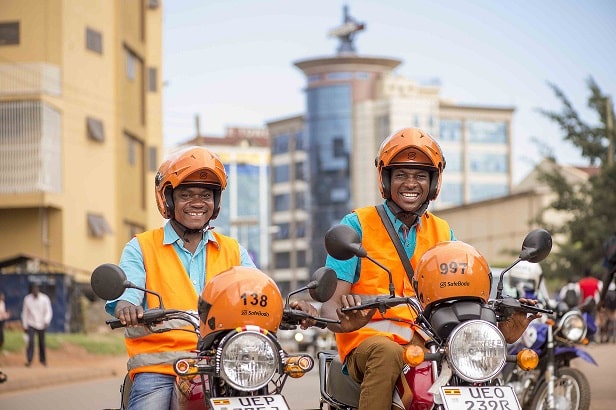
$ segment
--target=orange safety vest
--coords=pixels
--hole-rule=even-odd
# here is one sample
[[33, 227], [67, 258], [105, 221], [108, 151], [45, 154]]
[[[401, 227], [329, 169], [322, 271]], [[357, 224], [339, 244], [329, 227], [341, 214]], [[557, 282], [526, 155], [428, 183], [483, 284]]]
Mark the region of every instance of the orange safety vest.
[[[391, 270], [396, 296], [414, 296], [415, 293], [395, 247], [374, 206], [370, 206], [355, 210], [362, 228], [362, 245], [370, 256]], [[387, 310], [382, 316], [378, 311], [369, 323], [357, 331], [346, 333], [336, 333], [337, 344], [340, 357], [343, 362], [348, 354], [366, 338], [378, 334], [385, 336], [401, 344], [406, 344], [411, 341], [413, 334], [410, 324], [416, 317], [415, 312], [405, 305], [401, 305]], [[414, 271], [421, 256], [430, 248], [440, 242], [451, 240], [451, 231], [447, 222], [429, 213], [425, 213], [416, 228], [416, 247], [410, 262]], [[389, 294], [389, 280], [387, 272], [375, 264], [369, 261], [362, 261], [359, 280], [351, 288], [351, 293], [367, 295], [382, 295]], [[393, 318], [405, 320], [407, 324], [386, 319]]]
[[[183, 265], [172, 244], [163, 245], [164, 229], [160, 228], [136, 235], [142, 251], [146, 273], [145, 287], [160, 294], [165, 308], [197, 311], [198, 296]], [[196, 349], [198, 338], [195, 333], [175, 330], [159, 333], [153, 333], [145, 327], [125, 328], [125, 344], [129, 358], [127, 366], [132, 379], [136, 373], [147, 372], [175, 375], [172, 365], [178, 358], [185, 357]], [[209, 240], [206, 245], [206, 282], [216, 275], [233, 266], [241, 265], [239, 245], [237, 240], [212, 231], [217, 243]], [[176, 329], [183, 328], [193, 330], [192, 326], [181, 320], [171, 320], [157, 326], [157, 329], [164, 328]], [[147, 293], [147, 308], [158, 308], [158, 297]]]

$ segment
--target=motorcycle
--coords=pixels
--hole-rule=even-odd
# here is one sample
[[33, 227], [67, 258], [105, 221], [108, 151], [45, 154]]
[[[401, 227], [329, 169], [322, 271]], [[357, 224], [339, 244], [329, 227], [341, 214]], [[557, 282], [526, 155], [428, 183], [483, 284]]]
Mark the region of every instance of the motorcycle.
[[[195, 352], [179, 352], [173, 367], [176, 375], [174, 408], [183, 409], [290, 409], [282, 393], [287, 378], [300, 378], [314, 367], [314, 359], [306, 353], [290, 354], [282, 348], [277, 337], [277, 330], [292, 330], [297, 328], [303, 319], [315, 320], [315, 326], [324, 328], [335, 320], [311, 316], [307, 313], [290, 307], [290, 297], [307, 289], [314, 300], [323, 302], [329, 299], [335, 290], [336, 276], [333, 270], [323, 267], [314, 273], [312, 281], [305, 286], [290, 293], [284, 303], [278, 287], [270, 277], [257, 269], [244, 267], [234, 267], [217, 275], [206, 283], [195, 312], [164, 308], [162, 297], [156, 292], [139, 287], [128, 281], [125, 274], [118, 265], [104, 264], [94, 270], [91, 277], [92, 290], [104, 300], [115, 300], [128, 288], [139, 289], [158, 298], [158, 307], [145, 310], [141, 322], [145, 330], [154, 333], [173, 331], [188, 331], [195, 334]], [[132, 381], [127, 373], [121, 388], [121, 409], [126, 409]], [[105, 321], [113, 329], [124, 327], [118, 318]]]
[[[507, 355], [505, 338], [497, 326], [498, 322], [505, 320], [516, 311], [531, 313], [551, 313], [550, 310], [522, 303], [508, 296], [502, 296], [504, 274], [522, 260], [537, 262], [543, 260], [551, 250], [551, 236], [547, 231], [539, 229], [530, 232], [524, 240], [519, 258], [509, 267], [501, 272], [495, 299], [488, 300], [491, 286], [491, 274], [486, 261], [481, 269], [470, 264], [469, 252], [485, 261], [472, 247], [458, 241], [442, 243], [427, 251], [418, 263], [413, 282], [416, 296], [395, 296], [391, 271], [369, 255], [361, 245], [357, 231], [345, 225], [336, 225], [327, 232], [325, 242], [327, 253], [337, 259], [344, 260], [356, 256], [369, 260], [383, 269], [389, 275], [390, 295], [362, 295], [362, 304], [341, 310], [377, 309], [381, 313], [396, 306], [405, 305], [418, 315], [410, 327], [425, 341], [423, 348], [414, 344], [406, 345], [404, 352], [404, 366], [393, 393], [393, 406], [400, 410], [439, 409], [521, 409], [512, 387], [502, 385], [497, 377], [507, 362], [511, 362], [526, 370], [534, 368], [539, 360], [537, 354], [529, 349], [523, 349], [515, 355]], [[320, 408], [347, 410], [357, 409], [361, 386], [342, 372], [342, 364], [336, 351], [323, 351], [318, 353], [320, 384]], [[438, 248], [446, 250], [447, 260], [438, 260], [433, 253]], [[478, 297], [468, 295], [468, 287], [471, 282], [478, 286]], [[438, 296], [444, 286], [448, 293], [444, 298]]]
[[588, 328], [583, 307], [570, 309], [566, 303], [561, 302], [555, 305], [555, 313], [543, 321], [533, 321], [518, 340], [509, 347], [509, 354], [515, 354], [522, 349], [531, 348], [539, 354], [539, 364], [534, 370], [525, 372], [511, 366], [505, 368], [501, 376], [504, 383], [513, 387], [523, 408], [538, 410], [554, 410], [559, 409], [586, 410], [590, 408], [591, 391], [589, 382], [581, 371], [570, 366], [572, 360], [579, 358], [593, 364], [598, 365], [591, 355], [578, 346], [587, 343]]

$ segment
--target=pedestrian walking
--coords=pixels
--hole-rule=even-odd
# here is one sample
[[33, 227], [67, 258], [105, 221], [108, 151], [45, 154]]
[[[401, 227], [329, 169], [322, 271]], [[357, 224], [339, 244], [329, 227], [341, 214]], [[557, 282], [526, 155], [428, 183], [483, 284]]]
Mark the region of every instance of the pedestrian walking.
[[47, 366], [46, 357], [45, 333], [51, 321], [53, 313], [50, 299], [47, 295], [41, 292], [38, 284], [34, 283], [31, 287], [30, 293], [24, 297], [21, 318], [22, 324], [24, 331], [27, 335], [27, 348], [26, 352], [27, 358], [26, 367], [30, 367], [33, 359], [34, 351], [34, 343], [35, 335], [38, 339], [39, 355], [40, 362], [43, 366]]

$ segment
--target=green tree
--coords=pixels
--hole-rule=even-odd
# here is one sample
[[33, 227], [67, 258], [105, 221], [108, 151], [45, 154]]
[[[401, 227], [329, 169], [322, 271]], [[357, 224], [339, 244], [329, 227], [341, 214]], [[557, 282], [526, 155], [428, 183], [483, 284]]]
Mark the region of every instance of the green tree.
[[[616, 135], [613, 128], [613, 106], [608, 98], [591, 77], [587, 81], [590, 92], [587, 106], [597, 113], [598, 125], [594, 126], [584, 122], [562, 90], [554, 84], [548, 83], [562, 104], [562, 112], [555, 112], [541, 109], [540, 112], [558, 124], [563, 134], [563, 139], [580, 149], [582, 157], [586, 158], [590, 167], [596, 167], [596, 172], [592, 171], [588, 183], [578, 186], [574, 186], [568, 183], [562, 174], [558, 172], [558, 167], [553, 157], [547, 157], [555, 165], [539, 171], [539, 180], [547, 184], [555, 195], [554, 199], [537, 220], [553, 234], [555, 247], [543, 266], [547, 277], [558, 277], [563, 279], [580, 274], [587, 268], [598, 274], [603, 274], [603, 241], [616, 231], [616, 169], [613, 146], [616, 141]], [[546, 210], [558, 210], [570, 216], [568, 222], [560, 226], [551, 225], [544, 220]]]

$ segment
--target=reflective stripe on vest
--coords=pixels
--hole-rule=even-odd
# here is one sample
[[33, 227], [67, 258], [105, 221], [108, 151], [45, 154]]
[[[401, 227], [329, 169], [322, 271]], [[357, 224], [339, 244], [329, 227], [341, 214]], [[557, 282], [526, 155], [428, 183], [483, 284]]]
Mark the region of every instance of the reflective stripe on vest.
[[[145, 232], [137, 235], [143, 256], [146, 273], [146, 288], [160, 294], [166, 308], [189, 311], [197, 308], [198, 296], [188, 275], [172, 244], [163, 245], [164, 229], [160, 228], [155, 230]], [[175, 375], [172, 365], [177, 357], [181, 357], [196, 349], [198, 338], [196, 333], [183, 331], [171, 331], [160, 333], [154, 333], [143, 327], [125, 329], [125, 345], [129, 356], [128, 367], [131, 377], [137, 372], [152, 372], [164, 374]], [[213, 232], [217, 242], [208, 241], [206, 245], [206, 280], [233, 266], [241, 265], [239, 246], [237, 241], [229, 237]], [[166, 328], [186, 328], [192, 330], [192, 326], [183, 321], [172, 321], [157, 325]], [[158, 307], [158, 297], [147, 293], [147, 308]]]
[[[374, 206], [355, 210], [362, 228], [362, 246], [370, 256], [391, 270], [396, 296], [414, 296], [415, 294], [399, 256]], [[411, 322], [417, 317], [409, 306], [398, 306], [389, 310], [383, 315], [377, 312], [370, 324], [354, 332], [336, 334], [337, 344], [341, 360], [344, 361], [349, 352], [359, 345], [365, 339], [376, 334], [381, 334], [401, 344], [407, 344], [412, 338]], [[414, 253], [410, 261], [412, 266], [415, 270], [419, 258], [430, 248], [439, 242], [451, 240], [451, 231], [447, 222], [427, 212], [421, 219], [421, 223], [417, 225], [416, 234], [416, 245]], [[373, 263], [362, 260], [359, 279], [351, 288], [351, 293], [367, 295], [384, 294], [389, 294], [389, 281], [387, 272]], [[407, 324], [387, 320], [387, 318], [394, 318], [410, 322]], [[397, 331], [380, 330], [383, 326]]]

